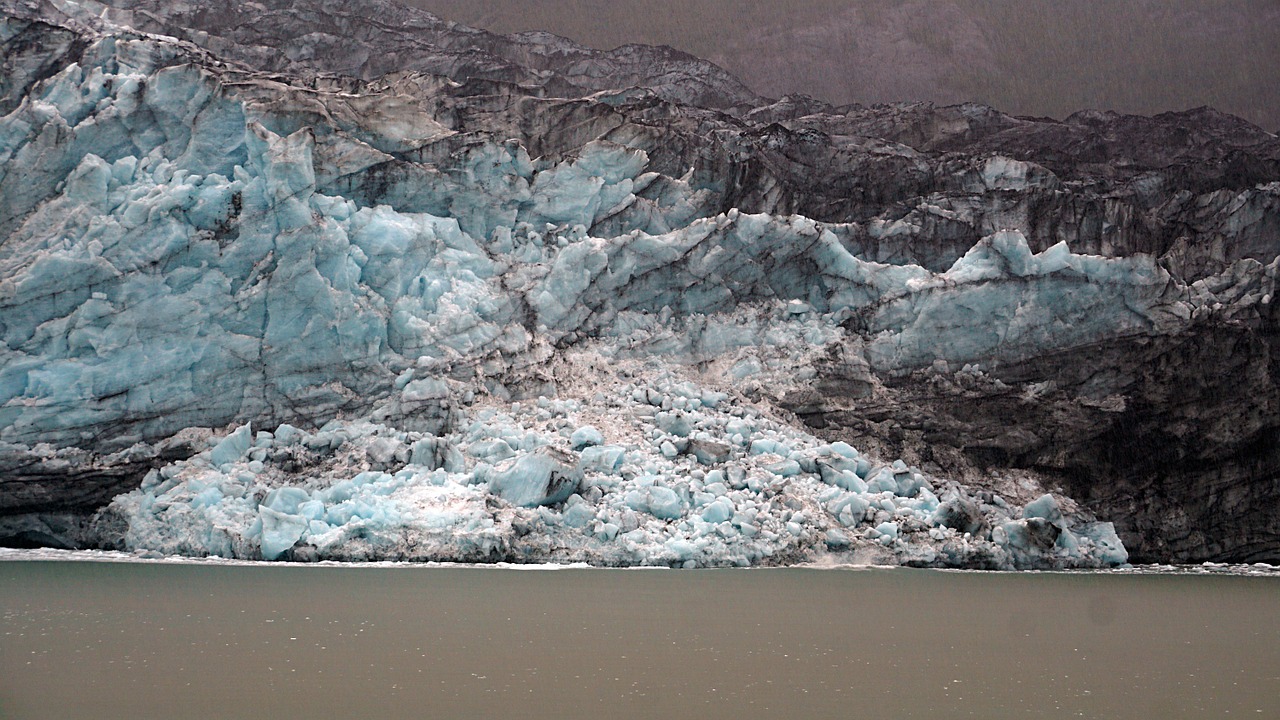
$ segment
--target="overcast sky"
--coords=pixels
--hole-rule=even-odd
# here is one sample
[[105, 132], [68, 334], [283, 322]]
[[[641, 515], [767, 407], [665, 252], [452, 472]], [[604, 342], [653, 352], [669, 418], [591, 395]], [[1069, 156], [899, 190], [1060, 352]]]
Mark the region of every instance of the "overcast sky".
[[929, 100], [945, 104], [974, 99], [1013, 113], [1062, 117], [1077, 109], [1096, 108], [1148, 114], [1208, 105], [1237, 114], [1275, 132], [1280, 125], [1280, 0], [881, 0], [877, 2], [840, 2], [833, 0], [405, 0], [449, 19], [499, 32], [544, 29], [605, 50], [629, 42], [669, 45], [715, 61], [736, 74], [757, 92], [772, 96], [800, 91], [834, 103]]

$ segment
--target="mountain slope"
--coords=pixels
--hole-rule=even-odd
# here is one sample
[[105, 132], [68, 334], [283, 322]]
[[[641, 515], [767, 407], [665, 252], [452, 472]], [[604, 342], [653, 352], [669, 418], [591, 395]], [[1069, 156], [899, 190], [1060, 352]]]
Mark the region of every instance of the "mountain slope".
[[633, 42], [670, 45], [719, 63], [759, 93], [773, 97], [802, 92], [838, 105], [928, 100], [940, 104], [979, 101], [1019, 115], [1063, 117], [1086, 108], [1149, 114], [1210, 104], [1274, 131], [1280, 129], [1280, 96], [1271, 90], [1280, 78], [1280, 4], [1270, 0], [892, 0], [872, 3], [814, 0], [789, 5], [784, 13], [770, 0], [634, 0], [624, 5], [603, 0], [545, 0], [532, 6], [504, 0], [405, 0], [405, 4], [496, 32], [548, 29], [602, 50]]

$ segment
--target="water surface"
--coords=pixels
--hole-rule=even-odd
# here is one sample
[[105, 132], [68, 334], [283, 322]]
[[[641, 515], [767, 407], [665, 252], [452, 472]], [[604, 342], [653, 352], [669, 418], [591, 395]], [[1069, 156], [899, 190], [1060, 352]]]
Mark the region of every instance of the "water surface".
[[960, 717], [1129, 718], [1280, 717], [1280, 577], [1162, 575], [953, 573], [917, 570], [524, 570], [456, 567], [409, 568], [68, 562], [0, 562], [0, 718], [483, 718], [753, 718]]

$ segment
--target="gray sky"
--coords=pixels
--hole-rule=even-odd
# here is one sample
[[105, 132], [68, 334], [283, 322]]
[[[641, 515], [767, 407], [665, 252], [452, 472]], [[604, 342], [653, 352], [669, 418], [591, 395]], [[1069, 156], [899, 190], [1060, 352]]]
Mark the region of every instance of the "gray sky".
[[1012, 113], [1062, 117], [1077, 109], [1093, 108], [1150, 114], [1207, 105], [1244, 117], [1274, 132], [1280, 127], [1280, 0], [881, 0], [875, 3], [829, 0], [403, 0], [449, 19], [499, 32], [544, 29], [605, 50], [629, 42], [670, 45], [717, 62], [766, 96], [803, 92], [834, 103], [930, 100], [945, 104], [975, 99]]

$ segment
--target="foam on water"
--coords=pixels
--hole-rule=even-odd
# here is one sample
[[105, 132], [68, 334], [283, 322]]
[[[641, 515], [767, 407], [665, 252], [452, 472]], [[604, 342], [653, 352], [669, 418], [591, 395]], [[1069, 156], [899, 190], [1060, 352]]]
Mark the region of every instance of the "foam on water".
[[[667, 570], [665, 566], [641, 566], [608, 568], [582, 563], [485, 563], [370, 561], [361, 562], [319, 561], [311, 563], [289, 563], [223, 558], [215, 556], [198, 557], [122, 551], [0, 548], [0, 562], [73, 562], [124, 563], [265, 568], [374, 568], [416, 570], [448, 568], [467, 568], [524, 571], [591, 570], [604, 571], [626, 571]], [[1280, 577], [1280, 566], [1263, 563], [1243, 564], [1217, 563], [1204, 563], [1193, 565], [1141, 564], [1116, 567], [1076, 570], [1035, 570], [1029, 572], [1078, 574], [1085, 573], [1131, 575], [1228, 575], [1254, 577]], [[830, 560], [791, 565], [797, 569], [844, 571], [892, 570], [913, 572], [919, 570], [898, 565], [843, 563]], [[952, 568], [937, 568], [937, 572], [956, 573], [1006, 573], [1011, 571]], [[735, 568], [742, 570], [766, 571], [771, 568]]]

